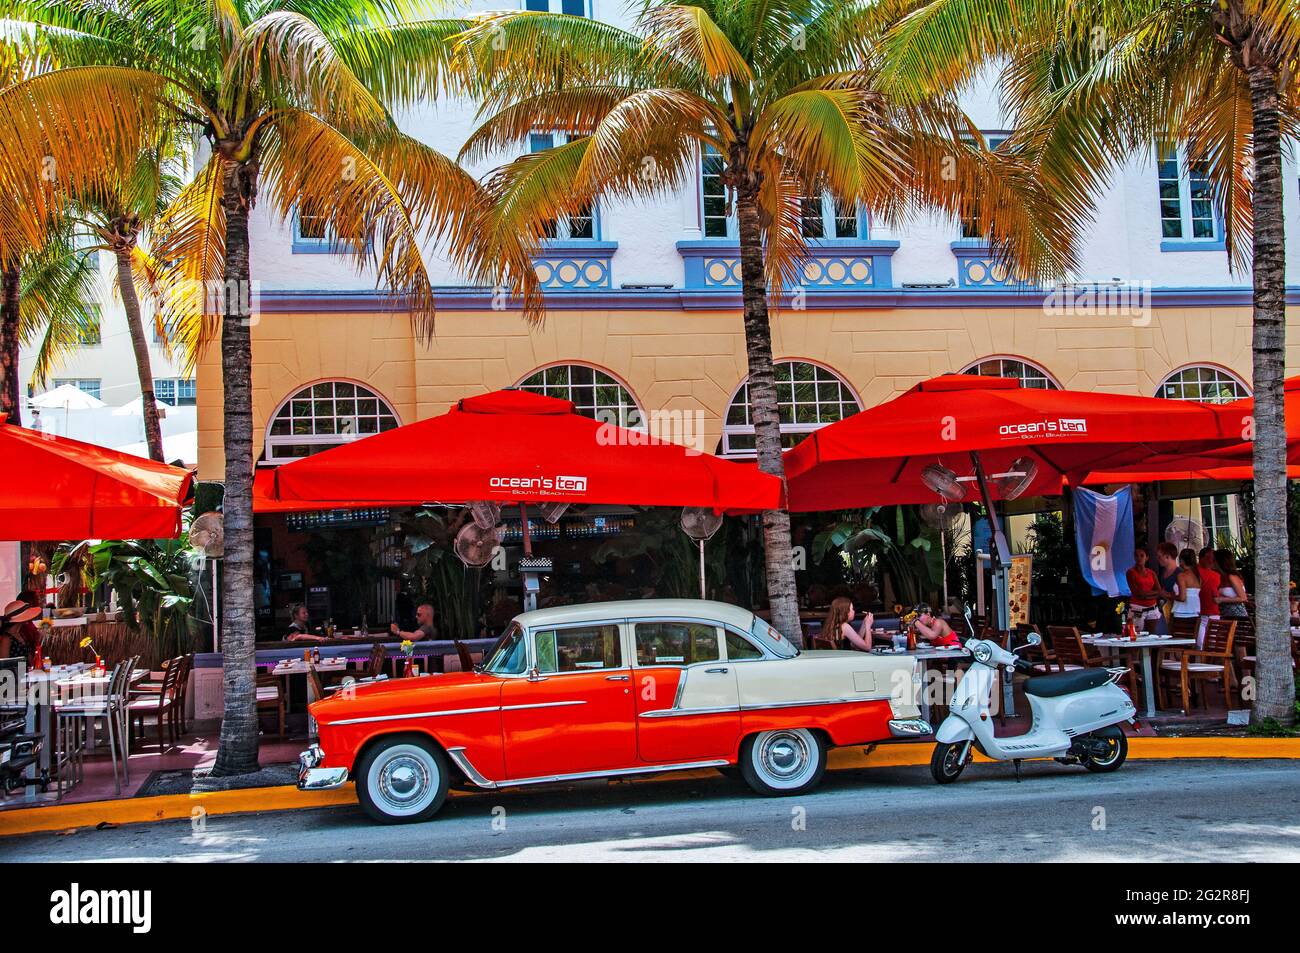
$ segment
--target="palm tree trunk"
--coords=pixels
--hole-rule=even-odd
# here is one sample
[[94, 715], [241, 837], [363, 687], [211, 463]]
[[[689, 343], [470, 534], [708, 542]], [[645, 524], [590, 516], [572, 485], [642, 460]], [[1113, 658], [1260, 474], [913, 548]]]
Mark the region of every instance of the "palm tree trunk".
[[21, 404], [19, 382], [20, 341], [20, 294], [21, 274], [17, 267], [5, 268], [0, 283], [0, 413], [6, 414], [9, 422], [21, 425]]
[[252, 474], [251, 316], [244, 305], [251, 301], [248, 218], [256, 187], [256, 165], [226, 159], [222, 203], [225, 213], [224, 307], [221, 341], [225, 467], [225, 488], [223, 510], [224, 547], [221, 607], [221, 647], [224, 663], [224, 711], [214, 775], [225, 776], [258, 771], [258, 729], [256, 702], [253, 549]]
[[154, 393], [150, 353], [142, 321], [140, 304], [131, 267], [131, 247], [118, 247], [115, 251], [120, 291], [130, 333], [142, 398], [142, 410], [147, 448], [150, 458], [160, 462], [164, 461], [159, 415]]
[[[756, 191], [742, 189], [737, 192], [736, 202], [739, 230], [744, 326], [749, 374], [748, 387], [759, 469], [785, 481], [778, 404], [775, 383], [762, 237]], [[784, 510], [769, 510], [762, 513], [767, 587], [772, 625], [796, 645], [802, 645], [789, 513]]]
[[1287, 526], [1287, 441], [1284, 411], [1285, 337], [1285, 295], [1283, 190], [1281, 152], [1279, 79], [1277, 70], [1260, 56], [1246, 68], [1251, 93], [1253, 128], [1253, 319], [1254, 467], [1256, 572], [1255, 576], [1257, 681], [1252, 720], [1257, 724], [1267, 718], [1288, 726], [1295, 723], [1295, 692], [1289, 623], [1289, 552]]

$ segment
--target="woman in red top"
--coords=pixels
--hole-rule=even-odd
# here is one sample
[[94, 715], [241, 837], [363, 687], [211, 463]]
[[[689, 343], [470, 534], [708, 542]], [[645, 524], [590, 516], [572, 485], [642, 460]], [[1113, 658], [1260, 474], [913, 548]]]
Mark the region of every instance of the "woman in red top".
[[960, 640], [949, 624], [943, 619], [935, 616], [931, 608], [924, 603], [914, 607], [913, 612], [917, 615], [912, 625], [918, 643], [925, 642], [936, 647], [951, 647], [960, 645]]
[[1220, 620], [1220, 612], [1217, 600], [1221, 583], [1221, 577], [1213, 548], [1208, 546], [1200, 550], [1198, 565], [1202, 582], [1200, 608], [1200, 623], [1198, 637], [1198, 646], [1202, 644], [1209, 620]]
[[1128, 621], [1140, 629], [1145, 627], [1146, 621], [1159, 621], [1160, 613], [1157, 606], [1161, 590], [1156, 574], [1148, 566], [1148, 553], [1144, 548], [1138, 548], [1135, 552], [1135, 565], [1126, 571], [1126, 577], [1130, 593], [1128, 613]]

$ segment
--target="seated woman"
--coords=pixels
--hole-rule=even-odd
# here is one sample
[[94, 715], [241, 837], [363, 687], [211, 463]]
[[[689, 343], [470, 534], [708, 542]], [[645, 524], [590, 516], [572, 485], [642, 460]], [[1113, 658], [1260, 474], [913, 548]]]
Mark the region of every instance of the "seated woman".
[[949, 624], [942, 618], [935, 616], [930, 606], [926, 604], [919, 604], [912, 609], [916, 617], [913, 623], [913, 628], [918, 646], [923, 642], [935, 647], [960, 647], [960, 640]]
[[855, 607], [848, 597], [838, 597], [832, 601], [830, 608], [823, 624], [821, 637], [829, 641], [837, 648], [871, 651], [873, 642], [873, 614], [869, 612], [864, 615], [861, 636], [850, 624], [855, 617]]
[[41, 616], [41, 608], [21, 597], [30, 595], [24, 592], [20, 598], [7, 604], [0, 616], [0, 658], [23, 657], [30, 664], [40, 637], [32, 621]]

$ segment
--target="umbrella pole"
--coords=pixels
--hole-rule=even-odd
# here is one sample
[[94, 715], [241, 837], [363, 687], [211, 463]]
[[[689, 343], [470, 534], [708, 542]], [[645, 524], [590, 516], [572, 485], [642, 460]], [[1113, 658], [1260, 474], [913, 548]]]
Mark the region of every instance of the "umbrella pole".
[[707, 598], [706, 591], [705, 560], [705, 539], [698, 540], [699, 552], [699, 569], [700, 597], [702, 601]]
[[[1009, 583], [1010, 551], [1001, 524], [997, 514], [979, 453], [972, 450], [971, 459], [990, 525], [992, 542], [991, 562], [997, 629], [1008, 633], [1007, 646], [1011, 647], [1009, 611]], [[1015, 718], [1013, 678], [1005, 675], [1002, 679], [1003, 691], [1003, 710], [1007, 717]]]

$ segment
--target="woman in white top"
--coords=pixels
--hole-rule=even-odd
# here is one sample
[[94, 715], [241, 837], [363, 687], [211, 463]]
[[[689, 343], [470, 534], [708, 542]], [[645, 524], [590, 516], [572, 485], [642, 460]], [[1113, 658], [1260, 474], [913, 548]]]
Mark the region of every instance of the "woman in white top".
[[1172, 616], [1178, 618], [1200, 618], [1200, 587], [1201, 583], [1198, 567], [1198, 558], [1196, 552], [1189, 548], [1181, 551], [1179, 555], [1179, 566], [1172, 610]]

